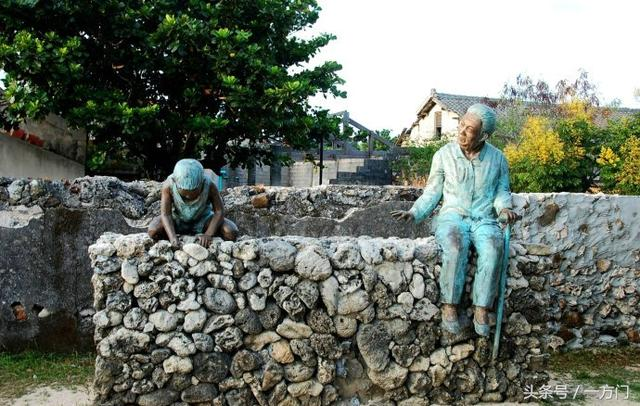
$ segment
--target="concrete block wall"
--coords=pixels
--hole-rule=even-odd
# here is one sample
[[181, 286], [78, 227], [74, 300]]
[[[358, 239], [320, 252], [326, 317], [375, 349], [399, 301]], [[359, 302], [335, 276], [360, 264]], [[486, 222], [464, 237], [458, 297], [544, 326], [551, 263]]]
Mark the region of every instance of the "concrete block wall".
[[[281, 186], [300, 187], [298, 188], [310, 187], [319, 185], [319, 171], [318, 167], [309, 162], [295, 162], [292, 166], [281, 168]], [[336, 179], [339, 172], [356, 172], [357, 168], [365, 165], [365, 158], [341, 158], [339, 159], [328, 159], [324, 161], [323, 180], [323, 185], [329, 185], [332, 179]], [[247, 184], [247, 168], [237, 168], [229, 170], [229, 176], [227, 182], [229, 186], [233, 187]], [[262, 166], [256, 166], [256, 185], [271, 185], [270, 172], [270, 166], [266, 165]], [[315, 163], [319, 164], [319, 160]]]
[[70, 128], [67, 122], [60, 117], [53, 114], [49, 114], [41, 121], [27, 120], [19, 126], [26, 132], [34, 134], [41, 138], [45, 143], [44, 148], [79, 163], [84, 164], [86, 157], [86, 140], [87, 136], [84, 130]]
[[83, 176], [85, 172], [84, 163], [80, 163], [73, 160], [18, 139], [12, 137], [0, 135], [0, 176], [4, 177], [33, 178], [38, 178], [54, 180], [57, 179], [73, 179]]

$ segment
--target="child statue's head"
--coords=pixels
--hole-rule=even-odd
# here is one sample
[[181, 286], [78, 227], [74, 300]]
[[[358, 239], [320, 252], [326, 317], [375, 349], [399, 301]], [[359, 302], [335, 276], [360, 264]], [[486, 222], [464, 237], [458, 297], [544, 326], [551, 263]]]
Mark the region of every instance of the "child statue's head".
[[204, 175], [204, 168], [196, 159], [182, 159], [177, 162], [173, 171], [173, 178], [176, 185], [181, 196], [189, 200], [195, 199], [199, 195]]

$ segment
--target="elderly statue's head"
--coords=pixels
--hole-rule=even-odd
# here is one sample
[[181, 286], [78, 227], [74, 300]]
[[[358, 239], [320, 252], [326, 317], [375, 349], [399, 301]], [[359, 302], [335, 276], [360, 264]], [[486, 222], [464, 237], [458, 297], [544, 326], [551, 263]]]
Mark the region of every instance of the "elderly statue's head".
[[462, 149], [472, 151], [480, 147], [493, 132], [496, 124], [496, 112], [491, 108], [483, 104], [474, 104], [468, 108], [467, 112], [461, 119], [458, 128], [458, 142]]

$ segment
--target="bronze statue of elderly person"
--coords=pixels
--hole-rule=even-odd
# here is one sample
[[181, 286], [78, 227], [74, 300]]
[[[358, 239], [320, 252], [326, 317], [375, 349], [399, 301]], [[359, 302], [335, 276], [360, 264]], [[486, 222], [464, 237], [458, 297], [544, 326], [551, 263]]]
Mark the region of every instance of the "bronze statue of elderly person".
[[474, 307], [474, 326], [476, 333], [482, 336], [488, 336], [490, 332], [488, 313], [492, 306], [496, 294], [504, 247], [502, 230], [498, 223], [498, 217], [511, 224], [517, 217], [512, 208], [507, 161], [501, 151], [487, 142], [488, 137], [494, 132], [496, 121], [496, 112], [484, 104], [473, 104], [459, 122], [457, 140], [442, 147], [434, 155], [428, 181], [423, 193], [409, 211], [396, 210], [390, 214], [396, 219], [419, 223], [429, 216], [442, 199], [442, 205], [435, 220], [435, 237], [442, 251], [442, 267], [439, 277], [442, 307], [442, 327], [451, 334], [462, 332], [457, 310], [464, 290], [467, 268], [469, 248], [472, 243], [477, 253], [477, 267], [473, 281], [472, 300]]
[[154, 240], [163, 239], [168, 239], [175, 248], [180, 248], [177, 234], [192, 234], [197, 236], [197, 242], [205, 247], [209, 246], [213, 237], [218, 236], [226, 240], [235, 241], [238, 235], [238, 228], [233, 222], [225, 218], [222, 199], [213, 179], [213, 171], [206, 169], [195, 159], [182, 159], [177, 162], [172, 173], [163, 184], [161, 192], [161, 215], [153, 219], [147, 232]]

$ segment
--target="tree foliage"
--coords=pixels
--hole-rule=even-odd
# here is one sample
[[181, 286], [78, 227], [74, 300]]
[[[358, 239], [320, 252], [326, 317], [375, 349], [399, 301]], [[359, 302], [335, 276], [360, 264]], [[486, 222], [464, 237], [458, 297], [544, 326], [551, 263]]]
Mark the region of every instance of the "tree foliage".
[[[598, 180], [602, 180], [600, 157], [604, 147], [612, 141], [612, 126], [607, 124], [614, 108], [601, 108], [596, 86], [590, 81], [586, 72], [582, 71], [575, 80], [561, 80], [553, 87], [542, 81], [533, 81], [530, 77], [518, 76], [515, 84], [505, 84], [501, 101], [502, 119], [498, 121], [497, 138], [504, 140], [504, 152], [510, 164], [513, 191], [540, 192], [555, 192], [559, 191], [582, 192], [598, 187]], [[620, 141], [616, 150], [620, 153]]]
[[396, 158], [391, 164], [391, 168], [396, 178], [396, 182], [403, 185], [422, 186], [426, 184], [431, 167], [432, 159], [437, 151], [448, 142], [440, 140], [417, 147], [415, 146], [405, 148], [408, 150], [408, 154]]
[[597, 88], [595, 84], [591, 82], [586, 71], [580, 70], [577, 78], [573, 80], [565, 79], [560, 80], [553, 86], [549, 85], [545, 80], [535, 80], [526, 75], [518, 75], [515, 83], [507, 83], [503, 86], [502, 95], [503, 102], [525, 102], [529, 108], [539, 113], [544, 112], [548, 114], [559, 111], [560, 106], [565, 103], [575, 100], [580, 100], [591, 106], [598, 106], [600, 102], [597, 92]]
[[[361, 151], [368, 151], [368, 138], [370, 134], [369, 131], [361, 130], [354, 133], [350, 140], [355, 143], [356, 148]], [[375, 132], [378, 136], [389, 142], [394, 143], [394, 138], [391, 134], [391, 130], [387, 129], [383, 129], [383, 130]], [[389, 146], [381, 142], [374, 138], [373, 143], [373, 151], [385, 151], [389, 150]]]
[[[526, 122], [528, 117], [535, 116], [545, 117], [554, 120], [561, 119], [566, 116], [565, 107], [574, 100], [591, 108], [596, 108], [601, 104], [597, 94], [597, 87], [590, 80], [587, 72], [581, 70], [575, 80], [563, 79], [552, 85], [543, 80], [535, 80], [525, 75], [518, 75], [514, 83], [505, 83], [497, 108], [498, 117], [496, 130], [492, 136], [492, 143], [501, 149], [509, 143], [518, 142], [519, 136]], [[592, 113], [597, 113], [605, 119], [611, 110], [606, 109], [591, 109]]]
[[205, 164], [216, 170], [226, 164], [243, 165], [250, 157], [258, 162], [268, 163], [275, 158], [265, 144], [277, 141], [296, 148], [304, 148], [313, 143], [318, 131], [335, 130], [337, 122], [308, 103], [309, 97], [319, 93], [329, 96], [344, 96], [337, 86], [342, 82], [336, 73], [341, 67], [335, 62], [327, 62], [312, 68], [306, 67], [311, 57], [334, 37], [327, 34], [304, 40], [294, 34], [317, 21], [320, 9], [315, 0], [243, 0], [225, 1], [130, 0], [74, 1], [13, 0], [0, 2], [0, 66], [5, 72], [3, 110], [0, 119], [5, 127], [12, 126], [27, 117], [38, 118], [50, 112], [63, 116], [73, 124], [87, 129], [91, 135], [93, 161], [97, 166], [109, 156], [140, 164], [147, 175], [158, 177], [166, 174], [178, 158], [185, 157], [204, 157]]
[[631, 117], [626, 117], [610, 122], [607, 131], [607, 142], [601, 146], [597, 160], [600, 170], [600, 179], [604, 190], [612, 193], [631, 194], [640, 195], [640, 112]]
[[592, 183], [596, 175], [595, 150], [598, 144], [595, 140], [600, 139], [601, 130], [585, 117], [575, 113], [578, 107], [567, 107], [566, 117], [555, 120], [540, 116], [531, 116], [527, 118], [517, 143], [510, 143], [505, 147], [504, 152], [510, 166], [512, 189], [517, 192], [546, 192], [563, 191], [584, 192]]

